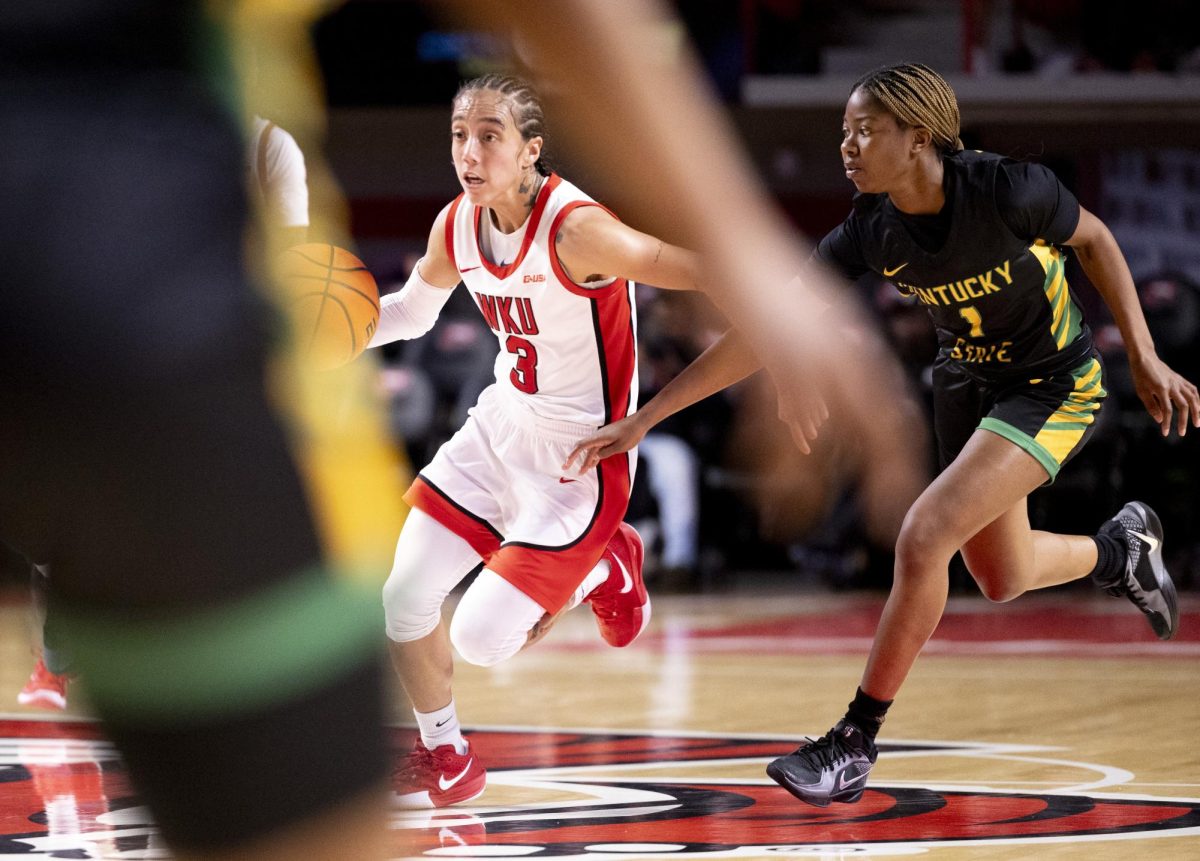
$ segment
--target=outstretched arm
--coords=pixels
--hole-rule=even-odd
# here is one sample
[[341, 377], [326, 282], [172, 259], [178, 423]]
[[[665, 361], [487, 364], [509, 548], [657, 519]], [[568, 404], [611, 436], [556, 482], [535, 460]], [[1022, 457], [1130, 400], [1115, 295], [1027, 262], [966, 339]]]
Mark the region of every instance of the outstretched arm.
[[567, 471], [578, 458], [580, 475], [610, 456], [632, 450], [652, 428], [671, 415], [699, 401], [740, 381], [761, 367], [761, 362], [731, 329], [676, 376], [648, 402], [632, 415], [604, 427], [575, 446], [562, 467]]
[[1163, 436], [1169, 435], [1173, 416], [1179, 434], [1184, 436], [1190, 419], [1193, 426], [1200, 427], [1200, 396], [1195, 385], [1174, 371], [1158, 357], [1138, 299], [1136, 288], [1127, 264], [1113, 235], [1100, 219], [1080, 206], [1080, 220], [1075, 232], [1066, 244], [1074, 248], [1085, 272], [1108, 306], [1120, 331], [1127, 351], [1136, 391], [1149, 413], [1160, 426]]
[[376, 347], [398, 340], [408, 340], [420, 337], [431, 329], [461, 278], [445, 247], [445, 225], [449, 209], [447, 205], [435, 220], [428, 239], [426, 253], [414, 267], [407, 282], [401, 290], [381, 298], [379, 324], [367, 347]]

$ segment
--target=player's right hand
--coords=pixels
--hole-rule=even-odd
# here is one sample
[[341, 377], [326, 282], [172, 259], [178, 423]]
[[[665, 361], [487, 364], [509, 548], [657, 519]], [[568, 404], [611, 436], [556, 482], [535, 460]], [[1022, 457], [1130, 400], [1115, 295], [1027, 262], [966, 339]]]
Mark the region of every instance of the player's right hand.
[[641, 441], [648, 429], [642, 427], [638, 417], [637, 413], [601, 428], [594, 434], [580, 441], [568, 456], [562, 467], [565, 473], [579, 459], [579, 474], [583, 474], [594, 467], [602, 460], [613, 455], [631, 450]]

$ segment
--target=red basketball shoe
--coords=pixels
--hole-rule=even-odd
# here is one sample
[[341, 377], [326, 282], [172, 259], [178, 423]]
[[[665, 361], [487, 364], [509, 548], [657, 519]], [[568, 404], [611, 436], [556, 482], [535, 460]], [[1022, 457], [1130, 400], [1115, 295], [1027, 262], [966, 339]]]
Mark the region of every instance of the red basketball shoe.
[[633, 643], [651, 620], [651, 604], [642, 575], [644, 548], [642, 540], [636, 530], [627, 523], [622, 522], [601, 557], [610, 561], [610, 572], [607, 580], [591, 592], [584, 600], [591, 604], [602, 637], [610, 646], [623, 647]]
[[398, 805], [405, 808], [439, 808], [472, 800], [482, 794], [486, 786], [486, 771], [468, 744], [466, 753], [459, 755], [452, 744], [442, 745], [431, 751], [417, 738], [412, 751], [397, 764], [393, 774], [392, 781]]
[[69, 675], [52, 673], [47, 669], [43, 660], [39, 658], [28, 681], [17, 696], [18, 704], [56, 710], [64, 710], [67, 703], [66, 690], [69, 679]]

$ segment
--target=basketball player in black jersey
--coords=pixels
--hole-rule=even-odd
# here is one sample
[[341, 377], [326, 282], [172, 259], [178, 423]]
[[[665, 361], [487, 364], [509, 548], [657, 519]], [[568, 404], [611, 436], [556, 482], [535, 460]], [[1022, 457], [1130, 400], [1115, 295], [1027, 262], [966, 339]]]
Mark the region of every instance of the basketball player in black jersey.
[[[800, 799], [816, 805], [859, 799], [876, 756], [874, 740], [889, 706], [940, 618], [947, 598], [949, 561], [958, 550], [987, 598], [1006, 602], [1025, 592], [1091, 576], [1097, 586], [1134, 601], [1162, 640], [1174, 636], [1178, 620], [1175, 589], [1162, 563], [1162, 530], [1157, 517], [1145, 503], [1130, 502], [1093, 537], [1054, 534], [1030, 529], [1026, 496], [1050, 480], [1086, 443], [1105, 395], [1104, 372], [1086, 324], [1064, 276], [1065, 246], [1071, 248], [1113, 314], [1126, 346], [1137, 393], [1164, 434], [1200, 424], [1198, 389], [1158, 359], [1123, 256], [1109, 230], [1045, 168], [961, 148], [956, 97], [944, 79], [925, 66], [910, 64], [878, 69], [856, 82], [846, 107], [841, 152], [847, 176], [858, 190], [850, 216], [819, 244], [815, 257], [851, 279], [874, 270], [926, 306], [938, 332], [939, 351], [934, 370], [935, 426], [942, 472], [909, 509], [897, 542], [894, 582], [861, 683], [847, 714], [828, 734], [769, 764], [768, 774]], [[633, 444], [660, 418], [742, 377], [756, 365], [728, 335], [622, 426], [614, 424], [579, 445], [584, 467]]]

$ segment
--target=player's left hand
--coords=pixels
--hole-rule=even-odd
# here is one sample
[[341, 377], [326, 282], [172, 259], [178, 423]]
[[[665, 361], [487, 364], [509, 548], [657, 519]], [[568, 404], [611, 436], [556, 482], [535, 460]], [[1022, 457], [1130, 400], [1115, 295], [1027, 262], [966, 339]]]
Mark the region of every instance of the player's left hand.
[[610, 456], [631, 450], [641, 441], [647, 430], [639, 419], [639, 412], [601, 428], [594, 434], [580, 441], [568, 456], [562, 467], [565, 473], [579, 459], [579, 474], [585, 473], [596, 466], [602, 460]]
[[1174, 371], [1154, 354], [1142, 357], [1129, 359], [1136, 391], [1148, 412], [1159, 425], [1163, 436], [1169, 436], [1173, 419], [1179, 435], [1185, 436], [1189, 420], [1193, 426], [1200, 428], [1200, 394], [1196, 385]]

